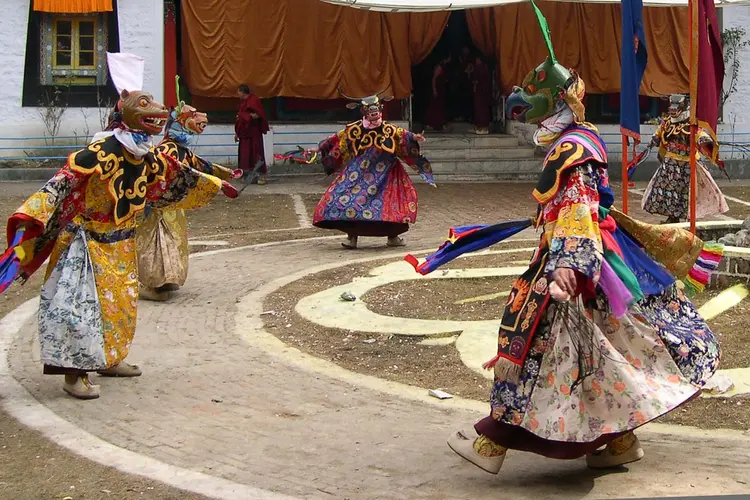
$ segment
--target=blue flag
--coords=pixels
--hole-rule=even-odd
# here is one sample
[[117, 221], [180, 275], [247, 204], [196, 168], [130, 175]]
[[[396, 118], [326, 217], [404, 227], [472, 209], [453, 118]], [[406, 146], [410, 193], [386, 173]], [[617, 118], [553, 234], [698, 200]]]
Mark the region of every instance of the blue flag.
[[622, 134], [634, 139], [636, 143], [640, 142], [640, 124], [639, 91], [647, 62], [647, 51], [645, 41], [645, 33], [642, 14], [643, 6], [642, 0], [621, 0], [622, 14], [621, 92], [620, 97], [620, 128]]

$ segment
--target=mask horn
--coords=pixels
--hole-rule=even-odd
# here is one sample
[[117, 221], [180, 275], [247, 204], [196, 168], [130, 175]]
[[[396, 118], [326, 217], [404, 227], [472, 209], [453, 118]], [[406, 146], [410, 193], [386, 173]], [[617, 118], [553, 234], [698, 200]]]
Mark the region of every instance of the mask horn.
[[670, 94], [661, 93], [654, 88], [653, 82], [650, 82], [649, 86], [651, 91], [663, 99], [669, 99], [670, 95]]
[[550, 31], [548, 23], [546, 19], [543, 14], [534, 1], [535, 0], [530, 0], [539, 24], [548, 52], [549, 58], [553, 64], [557, 64], [558, 62], [556, 58], [552, 44]]
[[338, 93], [343, 97], [346, 99], [353, 101], [360, 101], [361, 99], [351, 97], [347, 95], [339, 88], [337, 88]]

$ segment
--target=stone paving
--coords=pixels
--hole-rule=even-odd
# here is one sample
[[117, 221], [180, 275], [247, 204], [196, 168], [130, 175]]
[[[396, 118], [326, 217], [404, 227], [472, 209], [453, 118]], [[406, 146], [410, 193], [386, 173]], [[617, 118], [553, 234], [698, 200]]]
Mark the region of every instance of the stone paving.
[[[490, 476], [461, 461], [444, 444], [449, 433], [458, 427], [467, 428], [484, 413], [483, 405], [457, 401], [442, 402], [419, 396], [423, 390], [374, 381], [316, 361], [273, 340], [260, 322], [261, 298], [297, 276], [358, 259], [398, 257], [409, 251], [433, 249], [443, 241], [451, 225], [526, 216], [534, 205], [520, 201], [530, 186], [509, 184], [491, 194], [486, 185], [447, 187], [445, 191], [465, 190], [461, 199], [449, 192], [450, 203], [435, 192], [423, 196], [421, 223], [408, 233], [409, 249], [399, 252], [380, 250], [345, 251], [333, 240], [261, 245], [193, 255], [188, 283], [169, 303], [140, 302], [137, 335], [129, 360], [144, 367], [144, 376], [137, 379], [97, 379], [102, 385], [102, 398], [86, 403], [64, 395], [59, 378], [41, 376], [35, 314], [24, 323], [9, 354], [11, 373], [39, 402], [80, 429], [124, 449], [182, 468], [298, 498], [416, 499], [551, 498], [594, 498], [735, 493], [749, 493], [747, 465], [750, 461], [750, 437], [747, 433], [687, 431], [658, 425], [648, 426], [641, 434], [647, 452], [644, 460], [629, 467], [629, 473], [598, 474], [587, 469], [583, 460], [555, 461], [524, 453], [510, 453], [500, 477]], [[300, 188], [271, 186], [268, 191]]]

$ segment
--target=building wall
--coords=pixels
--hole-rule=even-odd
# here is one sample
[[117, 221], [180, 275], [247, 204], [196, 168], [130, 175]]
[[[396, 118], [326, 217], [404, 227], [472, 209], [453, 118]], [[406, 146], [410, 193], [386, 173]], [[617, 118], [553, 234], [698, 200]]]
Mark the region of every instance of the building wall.
[[[0, 17], [0, 65], [3, 69], [3, 83], [0, 88], [0, 147], [21, 146], [15, 150], [0, 150], [0, 157], [45, 153], [42, 149], [34, 151], [34, 146], [45, 145], [44, 139], [19, 141], [5, 140], [1, 138], [40, 137], [45, 136], [45, 127], [39, 113], [40, 109], [21, 106], [29, 9], [30, 0], [3, 0], [3, 13]], [[157, 100], [163, 99], [164, 78], [163, 73], [163, 0], [125, 0], [118, 2], [119, 18], [120, 51], [133, 52], [145, 58], [144, 88], [153, 93]], [[69, 108], [64, 112], [59, 136], [85, 136], [101, 130], [100, 119], [107, 116], [108, 111], [95, 108]], [[81, 143], [81, 139], [60, 139], [54, 144]]]
[[[3, 69], [4, 79], [0, 92], [0, 147], [18, 147], [12, 150], [0, 149], [0, 157], [21, 156], [28, 154], [50, 155], [50, 150], [34, 150], [34, 146], [45, 145], [44, 139], [19, 141], [12, 138], [43, 137], [45, 129], [37, 108], [21, 108], [21, 100], [24, 72], [26, 28], [28, 24], [29, 0], [3, 0], [3, 14], [0, 18], [0, 65]], [[119, 31], [121, 51], [137, 53], [145, 58], [145, 89], [151, 91], [158, 100], [163, 99], [164, 80], [163, 69], [163, 0], [121, 0], [118, 4]], [[721, 127], [722, 139], [750, 143], [750, 114], [745, 110], [750, 98], [750, 49], [743, 52], [738, 90], [730, 99], [724, 111], [725, 124]], [[312, 124], [308, 125], [276, 125], [266, 139], [267, 156], [292, 149], [298, 144], [307, 148], [340, 127], [334, 124]], [[64, 114], [59, 135], [84, 137], [101, 129], [101, 120], [109, 111], [93, 108], [70, 108]], [[199, 154], [209, 155], [216, 161], [232, 162], [234, 157], [232, 126], [218, 125], [210, 127], [209, 134], [199, 139]], [[742, 26], [750, 29], [750, 6], [733, 6], [722, 9], [723, 27]], [[616, 126], [603, 126], [603, 131], [614, 155], [618, 154], [619, 142]], [[642, 131], [645, 136], [650, 133], [651, 128], [644, 126]], [[80, 144], [82, 138], [67, 141]], [[59, 140], [54, 144], [64, 144], [67, 140]]]
[[[737, 129], [741, 129], [745, 132], [750, 132], [750, 114], [747, 109], [747, 103], [750, 102], [750, 48], [746, 48], [741, 55], [741, 64], [738, 81], [737, 90], [729, 99], [724, 111], [724, 122], [728, 125], [735, 123]], [[744, 27], [748, 32], [748, 37], [750, 37], [750, 6], [734, 6], [722, 8], [722, 25], [724, 29], [734, 27]]]

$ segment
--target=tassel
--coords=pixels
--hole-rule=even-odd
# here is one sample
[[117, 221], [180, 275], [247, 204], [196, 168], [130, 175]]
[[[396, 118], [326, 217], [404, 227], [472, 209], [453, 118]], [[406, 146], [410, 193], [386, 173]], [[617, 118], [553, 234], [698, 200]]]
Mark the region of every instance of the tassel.
[[501, 359], [501, 357], [499, 353], [497, 355], [490, 360], [484, 363], [482, 366], [483, 369], [488, 370], [494, 368], [495, 364]]
[[496, 356], [482, 365], [483, 368], [488, 370], [493, 369], [496, 380], [504, 381], [517, 384], [520, 383], [520, 378], [522, 370], [522, 366], [502, 357], [499, 352]]
[[717, 270], [723, 256], [724, 248], [723, 244], [713, 243], [705, 243], [701, 252], [697, 260], [688, 274], [683, 280], [685, 286], [685, 290], [688, 296], [692, 296], [703, 291], [710, 280], [711, 275]]

